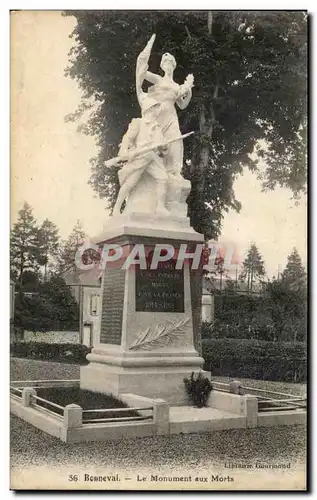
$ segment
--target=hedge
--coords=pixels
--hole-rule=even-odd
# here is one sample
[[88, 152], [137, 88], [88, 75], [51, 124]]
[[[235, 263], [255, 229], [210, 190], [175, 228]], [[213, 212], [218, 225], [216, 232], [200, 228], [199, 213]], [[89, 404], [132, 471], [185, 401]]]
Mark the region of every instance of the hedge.
[[[279, 381], [302, 382], [306, 381], [307, 371], [306, 346], [305, 342], [274, 342], [246, 339], [231, 339], [226, 338], [222, 339], [202, 339], [203, 356], [205, 363], [204, 368], [214, 375]], [[91, 348], [78, 344], [57, 344], [34, 342], [13, 342], [11, 346], [11, 355], [17, 357], [65, 362], [71, 362], [80, 364], [87, 363], [86, 355], [90, 352]]]
[[226, 338], [241, 339], [254, 339], [266, 341], [278, 341], [287, 342], [291, 341], [295, 338], [302, 342], [306, 337], [306, 325], [302, 323], [296, 324], [294, 320], [290, 325], [285, 322], [284, 331], [279, 331], [271, 324], [263, 325], [251, 323], [245, 323], [235, 324], [225, 323], [222, 321], [216, 320], [212, 323], [204, 322], [202, 323], [201, 332], [203, 339], [222, 339]]
[[249, 378], [276, 381], [302, 382], [306, 381], [307, 373], [306, 346], [305, 342], [274, 342], [246, 339], [202, 339], [203, 356], [205, 363], [204, 368], [209, 371], [214, 375]]
[[201, 329], [202, 338], [205, 339], [233, 338], [236, 339], [257, 339], [261, 340], [272, 341], [275, 339], [275, 335], [274, 328], [270, 325], [260, 326], [256, 325], [242, 324], [230, 324], [224, 323], [216, 320], [212, 323], [203, 322]]
[[86, 356], [92, 349], [82, 344], [57, 343], [31, 342], [13, 342], [11, 345], [11, 355], [16, 357], [27, 358], [50, 361], [71, 362], [79, 364], [87, 363]]

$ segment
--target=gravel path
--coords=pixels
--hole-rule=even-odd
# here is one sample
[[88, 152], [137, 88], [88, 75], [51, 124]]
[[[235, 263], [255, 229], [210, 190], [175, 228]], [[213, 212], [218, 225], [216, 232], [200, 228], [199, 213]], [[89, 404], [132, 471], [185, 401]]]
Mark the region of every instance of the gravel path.
[[[218, 465], [222, 467], [225, 461], [253, 461], [260, 460], [267, 463], [290, 462], [305, 463], [305, 426], [246, 429], [236, 429], [206, 434], [198, 434], [165, 436], [128, 440], [72, 444], [65, 444], [58, 439], [44, 433], [13, 415], [11, 421], [11, 468], [17, 470], [27, 467], [48, 466], [52, 468], [66, 469], [72, 467], [81, 467], [94, 468], [99, 467], [142, 471], [143, 468], [153, 467], [157, 472], [162, 472], [191, 467], [202, 472]], [[79, 378], [79, 366], [22, 359], [11, 359], [11, 380], [17, 380]], [[303, 390], [304, 385], [284, 384], [274, 383], [268, 383], [277, 390], [296, 389]], [[266, 382], [245, 380], [250, 385], [255, 383], [261, 388]], [[226, 377], [216, 377], [220, 381], [227, 381]]]
[[288, 462], [305, 462], [305, 428], [301, 426], [268, 428], [244, 429], [237, 429], [213, 432], [209, 434], [194, 434], [151, 437], [134, 440], [127, 440], [71, 444], [65, 444], [58, 439], [44, 433], [16, 417], [12, 416], [11, 425], [11, 466], [15, 468], [42, 466], [46, 464], [52, 467], [59, 468], [63, 467], [71, 469], [75, 466], [82, 468], [89, 468], [104, 467], [108, 469], [136, 469], [141, 470], [146, 467], [171, 470], [192, 467], [198, 470], [204, 470], [209, 469], [216, 465], [223, 465], [225, 461], [241, 461], [246, 460], [252, 462], [258, 460], [269, 463]]
[[80, 369], [79, 365], [35, 360], [18, 358], [11, 358], [10, 367], [10, 376], [12, 381], [23, 380], [33, 380], [56, 379], [79, 379], [80, 373]]

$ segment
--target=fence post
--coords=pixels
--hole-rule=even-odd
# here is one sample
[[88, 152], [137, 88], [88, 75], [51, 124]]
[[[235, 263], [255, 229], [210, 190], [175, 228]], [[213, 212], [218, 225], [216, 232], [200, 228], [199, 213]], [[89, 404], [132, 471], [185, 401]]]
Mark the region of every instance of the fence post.
[[245, 402], [244, 411], [244, 415], [246, 419], [246, 427], [248, 428], [255, 427], [257, 426], [258, 416], [258, 401], [256, 396], [248, 394], [244, 396]]
[[78, 405], [74, 404], [70, 404], [65, 407], [64, 411], [64, 415], [63, 424], [65, 428], [77, 428], [82, 426], [83, 422], [83, 409]]
[[295, 359], [294, 361], [294, 371], [293, 380], [295, 384], [297, 380], [297, 364]]
[[153, 416], [154, 422], [156, 426], [156, 434], [159, 435], [169, 434], [169, 406], [167, 402], [162, 399], [157, 398], [153, 400]]
[[23, 406], [27, 407], [31, 406], [31, 402], [32, 396], [36, 396], [37, 393], [35, 389], [30, 387], [27, 387], [22, 390], [22, 402]]

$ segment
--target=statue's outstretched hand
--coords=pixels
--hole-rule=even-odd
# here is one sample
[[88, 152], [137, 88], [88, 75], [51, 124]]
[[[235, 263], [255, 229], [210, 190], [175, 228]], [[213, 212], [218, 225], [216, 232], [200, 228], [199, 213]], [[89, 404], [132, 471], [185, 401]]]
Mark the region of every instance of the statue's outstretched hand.
[[194, 78], [193, 74], [189, 74], [186, 78], [184, 84], [190, 88], [192, 88], [194, 85]]
[[179, 91], [179, 98], [183, 99], [184, 100], [190, 100], [191, 96], [191, 90], [194, 85], [194, 78], [193, 74], [189, 74], [186, 78], [183, 85], [180, 86]]

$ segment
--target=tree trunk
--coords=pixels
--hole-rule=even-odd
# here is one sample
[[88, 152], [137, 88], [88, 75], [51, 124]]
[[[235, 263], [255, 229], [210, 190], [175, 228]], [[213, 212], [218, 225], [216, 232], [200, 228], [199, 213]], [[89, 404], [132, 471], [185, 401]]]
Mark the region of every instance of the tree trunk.
[[[199, 175], [197, 177], [196, 193], [197, 199], [201, 200], [201, 203], [204, 203], [205, 183], [205, 177], [204, 173], [207, 169], [210, 155], [210, 143], [205, 139], [213, 137], [212, 136], [215, 117], [212, 101], [210, 104], [210, 116], [206, 118], [206, 104], [202, 99], [199, 117], [199, 131], [204, 140], [199, 155], [199, 164], [194, 167], [199, 169]], [[191, 277], [191, 294], [193, 313], [194, 341], [195, 348], [201, 356], [202, 355], [201, 334], [201, 312], [202, 290], [202, 285], [203, 273], [199, 269], [199, 272], [193, 273]], [[212, 33], [212, 25], [213, 19], [212, 12], [208, 11], [207, 16], [207, 29], [210, 36]], [[214, 97], [217, 97], [218, 93], [218, 85], [215, 86]], [[208, 240], [204, 234], [206, 247], [208, 248]]]
[[[199, 199], [204, 203], [205, 177], [204, 173], [208, 167], [208, 163], [210, 152], [210, 148], [209, 144], [205, 141], [201, 148], [200, 153], [200, 175], [198, 180], [197, 193]], [[199, 123], [200, 134], [204, 136], [208, 135], [208, 125], [206, 122], [206, 112], [204, 104], [202, 104], [200, 112]], [[212, 135], [212, 128], [211, 133]]]
[[190, 290], [191, 294], [192, 316], [193, 325], [194, 347], [201, 357], [202, 355], [201, 332], [201, 313], [202, 291], [202, 284], [203, 276], [202, 269], [195, 270], [190, 270]]
[[[199, 163], [200, 175], [198, 176], [197, 191], [197, 198], [203, 202], [204, 202], [205, 182], [205, 177], [204, 173], [207, 169], [211, 151], [210, 143], [212, 136], [215, 120], [215, 114], [212, 100], [208, 102], [205, 102], [203, 96], [200, 108], [199, 121], [199, 132], [203, 139], [199, 157]], [[211, 11], [208, 11], [207, 16], [207, 26], [208, 34], [211, 35], [212, 31], [213, 15]], [[218, 82], [215, 82], [215, 86], [213, 98], [218, 98]]]
[[25, 255], [21, 254], [21, 259], [19, 268], [19, 280], [20, 290], [22, 289], [23, 281], [24, 262], [25, 262], [24, 256]]
[[248, 279], [247, 282], [247, 291], [249, 295], [250, 292], [250, 269], [248, 269], [247, 272]]
[[48, 253], [46, 252], [45, 258], [44, 273], [44, 282], [48, 281], [47, 280], [47, 269], [48, 257]]
[[212, 32], [212, 29], [213, 15], [211, 11], [208, 11], [207, 16], [207, 24], [208, 32], [211, 36]]

